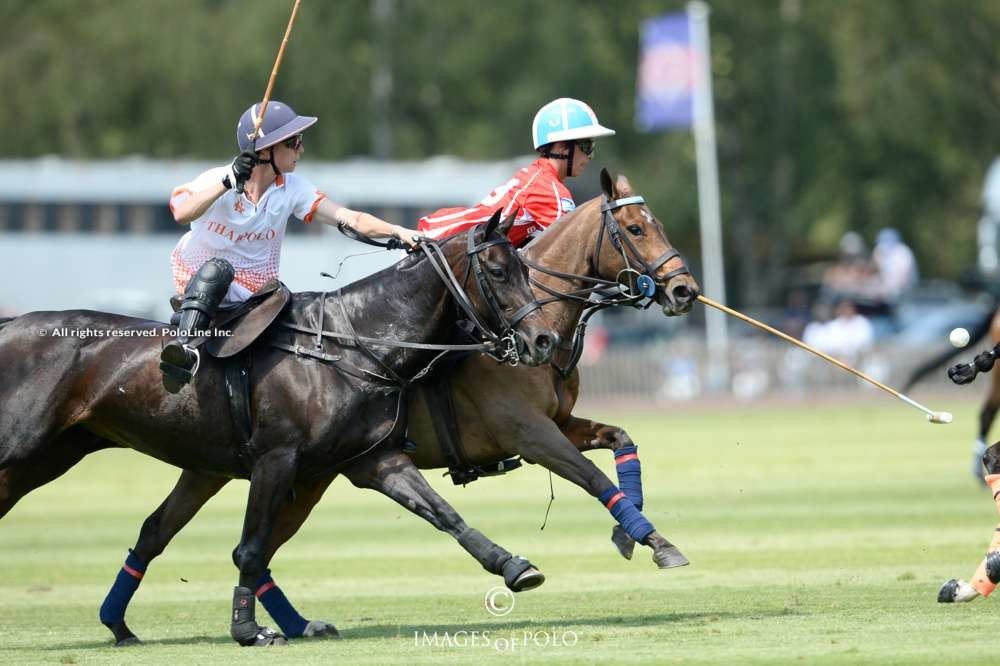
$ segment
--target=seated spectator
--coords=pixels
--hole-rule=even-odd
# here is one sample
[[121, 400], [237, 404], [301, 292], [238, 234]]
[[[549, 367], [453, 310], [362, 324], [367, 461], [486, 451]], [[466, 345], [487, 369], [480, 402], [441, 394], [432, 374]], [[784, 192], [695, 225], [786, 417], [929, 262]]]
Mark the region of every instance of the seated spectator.
[[807, 326], [804, 333], [804, 342], [840, 360], [847, 362], [855, 362], [859, 356], [870, 349], [874, 341], [874, 330], [869, 320], [858, 312], [853, 302], [847, 299], [841, 299], [836, 304], [833, 318], [826, 322], [816, 321]]
[[842, 236], [839, 245], [838, 261], [824, 273], [818, 301], [832, 304], [844, 299], [848, 299], [861, 306], [858, 308], [867, 313], [885, 309], [885, 303], [877, 266], [867, 258], [867, 247], [862, 237], [857, 232], [849, 231]]

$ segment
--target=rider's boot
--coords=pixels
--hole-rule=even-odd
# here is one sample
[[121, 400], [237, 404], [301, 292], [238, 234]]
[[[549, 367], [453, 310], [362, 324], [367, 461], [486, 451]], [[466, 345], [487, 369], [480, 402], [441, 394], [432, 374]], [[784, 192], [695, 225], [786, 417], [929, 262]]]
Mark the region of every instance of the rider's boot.
[[198, 351], [189, 346], [191, 339], [197, 336], [195, 332], [205, 330], [227, 292], [235, 274], [233, 267], [227, 260], [215, 257], [205, 262], [191, 279], [186, 288], [181, 306], [176, 339], [164, 346], [160, 357], [164, 388], [171, 393], [176, 393], [195, 376], [200, 359]]

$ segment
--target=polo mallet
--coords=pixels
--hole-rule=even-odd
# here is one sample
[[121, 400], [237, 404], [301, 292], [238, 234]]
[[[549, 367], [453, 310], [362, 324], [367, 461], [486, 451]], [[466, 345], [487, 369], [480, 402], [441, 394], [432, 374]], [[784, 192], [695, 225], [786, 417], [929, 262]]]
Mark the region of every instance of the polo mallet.
[[907, 396], [861, 372], [797, 339], [704, 296], [699, 295], [698, 300], [727, 314], [737, 318], [753, 326], [761, 329], [816, 355], [825, 360], [889, 393], [904, 402], [926, 414], [927, 420], [936, 424], [945, 424], [953, 422], [953, 415], [947, 411], [935, 412], [918, 403]]
[[[263, 99], [260, 106], [260, 111], [255, 120], [254, 132], [251, 135], [251, 151], [256, 153], [256, 141], [259, 135], [259, 131], [263, 121], [272, 92], [273, 86], [276, 79], [297, 13], [301, 0], [296, 0], [281, 43], [277, 55], [273, 68], [268, 81]], [[245, 183], [239, 183], [237, 187], [237, 192], [243, 193]]]

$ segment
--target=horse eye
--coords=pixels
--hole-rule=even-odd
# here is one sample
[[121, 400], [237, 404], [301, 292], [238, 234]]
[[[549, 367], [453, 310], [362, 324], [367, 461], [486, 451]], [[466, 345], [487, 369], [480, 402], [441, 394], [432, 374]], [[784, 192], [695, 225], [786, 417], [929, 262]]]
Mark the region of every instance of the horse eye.
[[494, 278], [501, 279], [505, 277], [505, 272], [503, 269], [496, 267], [488, 267], [489, 272]]
[[631, 225], [626, 228], [630, 233], [637, 236], [642, 234], [642, 227], [639, 225]]

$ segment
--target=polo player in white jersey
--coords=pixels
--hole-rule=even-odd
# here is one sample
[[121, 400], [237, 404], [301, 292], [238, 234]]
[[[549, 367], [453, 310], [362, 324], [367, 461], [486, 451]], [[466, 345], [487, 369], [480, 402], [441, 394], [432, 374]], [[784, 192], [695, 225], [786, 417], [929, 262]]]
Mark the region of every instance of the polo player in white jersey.
[[177, 339], [166, 345], [160, 355], [165, 388], [174, 394], [192, 379], [198, 354], [187, 346], [195, 332], [206, 329], [220, 304], [241, 303], [268, 281], [278, 278], [281, 247], [290, 215], [310, 223], [315, 220], [332, 225], [343, 224], [368, 237], [396, 237], [413, 246], [413, 231], [363, 212], [354, 211], [332, 201], [309, 182], [293, 173], [304, 151], [302, 132], [318, 121], [316, 117], [298, 116], [289, 106], [279, 101], [270, 101], [255, 144], [252, 139], [259, 107], [256, 103], [244, 112], [237, 125], [237, 142], [241, 152], [229, 166], [214, 167], [173, 191], [168, 205], [177, 223], [191, 226], [170, 255], [175, 288], [183, 297]]

